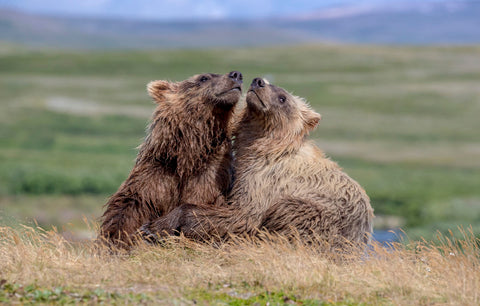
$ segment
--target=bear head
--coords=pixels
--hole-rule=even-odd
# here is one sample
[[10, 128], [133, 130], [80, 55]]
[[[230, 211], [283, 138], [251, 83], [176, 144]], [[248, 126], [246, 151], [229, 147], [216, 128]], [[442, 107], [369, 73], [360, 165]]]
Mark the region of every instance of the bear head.
[[246, 117], [250, 118], [249, 121], [254, 122], [253, 129], [258, 128], [257, 135], [263, 131], [264, 137], [273, 137], [281, 139], [288, 139], [286, 138], [298, 139], [302, 138], [315, 128], [321, 118], [320, 114], [316, 113], [302, 98], [292, 95], [284, 89], [268, 83], [267, 81], [261, 78], [255, 78], [252, 82], [247, 94], [246, 100], [247, 102]]
[[146, 86], [149, 94], [157, 104], [167, 103], [170, 104], [180, 104], [184, 107], [195, 107], [199, 104], [216, 107], [227, 108], [232, 108], [238, 101], [242, 93], [242, 89], [243, 77], [241, 73], [237, 71], [233, 71], [223, 75], [211, 73], [199, 74], [180, 82], [171, 82], [162, 80], [152, 81]]
[[223, 75], [210, 73], [196, 75], [180, 82], [172, 82], [160, 80], [150, 82], [147, 86], [148, 93], [157, 104], [147, 131], [147, 135], [137, 157], [137, 164], [149, 164], [153, 163], [167, 172], [176, 173], [184, 178], [204, 171], [210, 162], [218, 159], [230, 151], [232, 130], [233, 128], [232, 119], [236, 104], [242, 95], [242, 74], [236, 70]]

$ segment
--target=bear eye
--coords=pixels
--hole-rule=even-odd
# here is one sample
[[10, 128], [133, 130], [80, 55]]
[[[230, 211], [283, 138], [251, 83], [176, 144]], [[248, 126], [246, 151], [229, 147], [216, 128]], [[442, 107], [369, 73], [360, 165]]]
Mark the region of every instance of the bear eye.
[[205, 76], [202, 76], [199, 81], [201, 82], [205, 82], [209, 80], [209, 78]]
[[281, 103], [285, 103], [286, 99], [286, 97], [284, 96], [279, 96], [279, 100]]

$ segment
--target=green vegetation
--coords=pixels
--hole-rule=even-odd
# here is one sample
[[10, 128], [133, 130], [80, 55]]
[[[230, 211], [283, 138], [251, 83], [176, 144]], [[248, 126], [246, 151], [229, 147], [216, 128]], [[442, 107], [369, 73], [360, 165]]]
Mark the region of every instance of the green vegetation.
[[70, 290], [61, 287], [57, 287], [50, 289], [42, 288], [34, 284], [23, 286], [16, 284], [7, 283], [6, 280], [0, 280], [0, 302], [5, 303], [11, 303], [15, 302], [20, 303], [47, 303], [70, 304], [75, 304], [79, 303], [83, 304], [94, 303], [113, 303], [121, 301], [122, 303], [135, 304], [139, 304], [148, 302], [151, 299], [144, 294], [137, 294], [131, 293], [127, 294], [109, 293], [101, 289], [78, 291], [80, 290]]
[[[61, 287], [57, 287], [50, 289], [43, 288], [33, 284], [25, 286], [7, 283], [5, 279], [0, 282], [0, 302], [5, 303], [47, 303], [70, 304], [112, 303], [125, 304], [149, 304], [153, 303], [158, 304], [181, 303], [185, 304], [185, 299], [173, 299], [154, 293], [129, 293], [123, 294], [115, 292], [107, 292], [101, 289], [87, 290], [70, 289]], [[245, 305], [303, 305], [307, 306], [336, 305], [366, 305], [362, 303], [358, 303], [352, 298], [339, 302], [327, 302], [316, 299], [303, 299], [291, 294], [289, 295], [282, 292], [262, 292], [258, 294], [248, 292], [241, 294], [231, 289], [227, 294], [218, 289], [212, 290], [197, 290], [189, 293], [187, 299], [191, 304], [224, 305], [240, 306]]]
[[[402, 226], [411, 238], [432, 237], [438, 229], [444, 231], [462, 225], [472, 224], [475, 233], [480, 233], [480, 108], [480, 47], [392, 47], [320, 45], [316, 46], [282, 47], [246, 49], [83, 52], [21, 49], [14, 47], [2, 48], [0, 55], [0, 224], [26, 223], [34, 218], [45, 228], [73, 223], [73, 228], [82, 227], [82, 214], [92, 221], [100, 216], [104, 200], [117, 189], [130, 170], [154, 105], [146, 94], [145, 85], [152, 79], [182, 80], [196, 73], [238, 70], [244, 74], [245, 89], [254, 77], [263, 76], [308, 100], [323, 117], [320, 125], [312, 135], [322, 149], [364, 186], [370, 196], [381, 226]], [[382, 223], [384, 215], [400, 216], [398, 224]]]

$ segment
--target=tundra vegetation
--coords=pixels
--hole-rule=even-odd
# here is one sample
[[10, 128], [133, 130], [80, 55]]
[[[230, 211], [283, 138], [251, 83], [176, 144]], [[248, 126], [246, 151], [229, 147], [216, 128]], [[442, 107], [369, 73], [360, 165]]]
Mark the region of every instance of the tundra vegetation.
[[[0, 301], [126, 302], [173, 301], [188, 304], [193, 302], [243, 304], [259, 303], [348, 304], [368, 303], [419, 304], [479, 304], [478, 239], [480, 231], [480, 86], [480, 47], [403, 47], [318, 45], [243, 49], [85, 52], [75, 51], [29, 50], [3, 43], [0, 47], [0, 276]], [[375, 245], [361, 256], [353, 252], [350, 258], [320, 255], [314, 249], [287, 246], [283, 241], [255, 243], [244, 241], [215, 248], [182, 240], [167, 242], [165, 247], [142, 246], [129, 255], [108, 256], [89, 241], [102, 211], [102, 205], [129, 174], [154, 106], [145, 90], [145, 84], [154, 79], [182, 80], [200, 72], [224, 72], [239, 69], [248, 83], [254, 76], [263, 76], [305, 98], [322, 117], [320, 124], [311, 135], [318, 145], [366, 189], [377, 217], [374, 221], [376, 229], [401, 228], [406, 232], [406, 241], [387, 250]]]
[[380, 304], [413, 305], [449, 304], [454, 305], [477, 305], [480, 301], [480, 257], [479, 240], [474, 237], [471, 231], [464, 231], [463, 239], [456, 239], [451, 236], [441, 236], [433, 243], [418, 241], [395, 243], [387, 248], [375, 242], [366, 250], [353, 248], [347, 252], [334, 254], [322, 253], [320, 249], [265, 235], [263, 241], [254, 241], [235, 239], [220, 246], [196, 243], [183, 237], [167, 239], [162, 246], [140, 245], [129, 253], [118, 253], [114, 255], [108, 250], [100, 248], [91, 241], [80, 243], [69, 242], [57, 232], [25, 227], [22, 231], [5, 227], [0, 229], [0, 302], [85, 303], [171, 304], [250, 305], [256, 302], [260, 305], [376, 305]]

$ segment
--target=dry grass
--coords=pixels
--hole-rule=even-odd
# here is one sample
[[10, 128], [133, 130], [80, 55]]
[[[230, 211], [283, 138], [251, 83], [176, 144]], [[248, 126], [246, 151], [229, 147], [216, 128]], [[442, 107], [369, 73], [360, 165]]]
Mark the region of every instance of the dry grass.
[[[289, 244], [281, 239], [271, 239], [262, 242], [241, 240], [218, 247], [195, 243], [181, 238], [175, 238], [160, 246], [140, 245], [129, 254], [113, 254], [98, 247], [94, 242], [70, 243], [54, 231], [46, 231], [25, 227], [22, 231], [6, 227], [0, 229], [0, 301], [34, 301], [37, 294], [59, 290], [68, 298], [88, 303], [98, 301], [98, 291], [116, 294], [115, 298], [123, 302], [132, 303], [132, 293], [143, 302], [190, 304], [197, 302], [204, 304], [227, 303], [237, 305], [249, 304], [255, 301], [265, 304], [270, 301], [270, 305], [287, 303], [310, 304], [393, 304], [397, 305], [428, 304], [473, 305], [480, 303], [480, 242], [471, 231], [464, 231], [464, 238], [459, 240], [442, 236], [434, 243], [421, 242], [396, 244], [389, 248], [374, 244], [365, 251], [354, 250], [343, 254], [326, 254], [312, 248]], [[25, 286], [40, 288], [33, 293], [25, 294]], [[78, 292], [88, 299], [78, 300]], [[90, 296], [84, 292], [96, 292]]]

